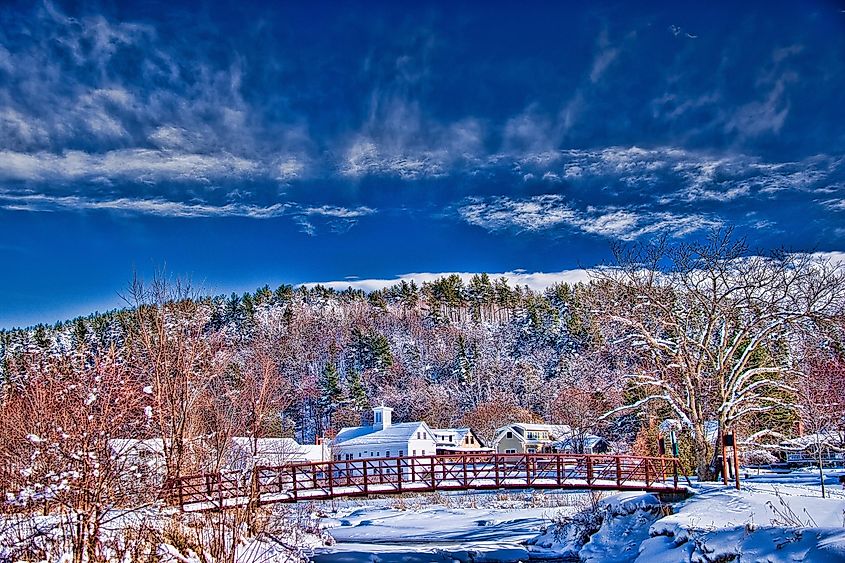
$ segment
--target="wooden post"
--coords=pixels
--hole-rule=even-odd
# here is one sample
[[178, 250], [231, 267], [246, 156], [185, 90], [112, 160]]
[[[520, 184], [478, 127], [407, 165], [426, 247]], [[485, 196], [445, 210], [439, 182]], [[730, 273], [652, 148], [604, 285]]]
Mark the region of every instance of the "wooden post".
[[[329, 474], [328, 478], [329, 488], [329, 493], [331, 497], [334, 497], [334, 470], [335, 466], [333, 462], [329, 466]], [[312, 470], [316, 469], [313, 465]]]
[[646, 486], [646, 487], [650, 486], [650, 477], [649, 470], [650, 462], [649, 458], [645, 458], [643, 459], [644, 467], [644, 475]]
[[397, 484], [398, 490], [401, 494], [402, 488], [402, 469], [401, 464], [402, 458], [397, 458]]
[[560, 454], [556, 454], [556, 465], [557, 477], [556, 481], [558, 486], [562, 485], [561, 484], [562, 475], [561, 468], [561, 456]]
[[616, 478], [616, 482], [617, 486], [621, 486], [622, 482], [622, 477], [621, 460], [620, 456], [616, 455], [615, 458]]
[[432, 491], [435, 490], [436, 486], [435, 467], [435, 461], [433, 456], [429, 458], [430, 462], [431, 487]]
[[460, 457], [462, 458], [463, 471], [463, 485], [465, 489], [468, 485], [467, 468], [467, 457], [468, 456], [464, 455]]
[[675, 489], [679, 488], [678, 487], [678, 472], [679, 474], [678, 467], [679, 461], [677, 457], [673, 459], [673, 484]]
[[495, 484], [497, 488], [501, 487], [500, 481], [499, 470], [499, 458], [498, 453], [494, 453], [493, 457], [494, 465]]
[[592, 484], [593, 478], [593, 461], [592, 457], [588, 455], [586, 458], [587, 473], [586, 476], [587, 483], [588, 485]]
[[726, 433], [722, 431], [721, 436], [721, 443], [722, 463], [723, 479], [723, 483], [726, 487], [728, 484], [728, 468], [727, 453], [726, 449], [725, 440]]
[[367, 461], [366, 459], [361, 463], [363, 463], [363, 467], [362, 471], [363, 475], [363, 489], [365, 494], [368, 494], [368, 484]]
[[298, 487], [296, 471], [296, 467], [291, 464], [292, 484], [292, 489], [294, 500], [298, 500]]
[[525, 456], [525, 462], [526, 482], [526, 486], [530, 486], [530, 465], [531, 461], [530, 454], [526, 453]]
[[738, 452], [738, 440], [735, 429], [732, 433], [733, 439], [732, 454], [733, 452], [733, 466], [735, 481], [735, 487], [738, 491], [740, 488], [740, 482]]

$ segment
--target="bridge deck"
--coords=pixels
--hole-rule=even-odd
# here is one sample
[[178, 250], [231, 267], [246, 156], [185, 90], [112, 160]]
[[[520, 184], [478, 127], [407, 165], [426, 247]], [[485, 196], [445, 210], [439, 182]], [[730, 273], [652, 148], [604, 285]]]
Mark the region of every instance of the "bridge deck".
[[258, 466], [250, 474], [234, 473], [205, 474], [186, 476], [169, 483], [164, 492], [166, 501], [185, 510], [208, 510], [244, 505], [251, 499], [261, 504], [321, 500], [345, 497], [443, 491], [511, 489], [629, 490], [655, 492], [682, 492], [687, 489], [678, 483], [680, 468], [678, 458], [600, 455], [544, 454], [467, 454], [456, 455], [361, 459], [285, 465], [273, 467]]

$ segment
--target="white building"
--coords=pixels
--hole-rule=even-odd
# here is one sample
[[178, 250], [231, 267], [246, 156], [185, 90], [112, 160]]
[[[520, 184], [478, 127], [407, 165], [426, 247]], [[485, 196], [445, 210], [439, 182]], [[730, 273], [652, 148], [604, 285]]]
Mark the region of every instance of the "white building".
[[440, 428], [431, 430], [437, 442], [436, 446], [438, 455], [475, 453], [489, 453], [493, 451], [492, 448], [486, 447], [470, 428]]
[[254, 440], [248, 437], [232, 437], [231, 450], [226, 463], [227, 469], [243, 469], [255, 466], [280, 466], [295, 463], [309, 463], [325, 461], [329, 459], [328, 449], [324, 444], [310, 445], [303, 445], [290, 438], [258, 438]]
[[337, 460], [436, 455], [437, 442], [431, 429], [425, 422], [392, 423], [392, 408], [380, 406], [373, 409], [373, 426], [344, 427], [332, 441], [331, 452], [333, 459]]

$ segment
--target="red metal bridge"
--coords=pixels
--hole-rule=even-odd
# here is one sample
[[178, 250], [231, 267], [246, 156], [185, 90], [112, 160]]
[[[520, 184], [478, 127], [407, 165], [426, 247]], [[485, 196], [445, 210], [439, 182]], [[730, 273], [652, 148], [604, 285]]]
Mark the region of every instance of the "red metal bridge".
[[212, 510], [243, 505], [250, 501], [265, 504], [284, 502], [313, 501], [345, 497], [443, 491], [511, 489], [547, 489], [637, 491], [660, 493], [684, 493], [688, 488], [678, 483], [681, 470], [679, 459], [671, 457], [643, 457], [612, 455], [537, 454], [476, 454], [377, 458], [290, 464], [272, 467], [258, 466], [250, 473], [209, 473], [185, 476], [167, 483], [163, 492], [166, 501], [185, 510]]

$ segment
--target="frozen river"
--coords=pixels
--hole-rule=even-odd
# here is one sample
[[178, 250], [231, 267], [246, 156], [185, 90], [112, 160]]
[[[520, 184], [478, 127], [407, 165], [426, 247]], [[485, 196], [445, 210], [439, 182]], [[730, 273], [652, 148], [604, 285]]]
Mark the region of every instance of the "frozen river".
[[337, 542], [334, 546], [318, 549], [312, 558], [318, 563], [377, 561], [414, 563], [419, 562], [507, 562], [526, 561], [531, 557], [523, 541], [535, 536], [558, 515], [573, 512], [583, 494], [570, 492], [535, 495], [529, 493], [498, 496], [487, 493], [368, 501], [338, 506], [323, 522]]

